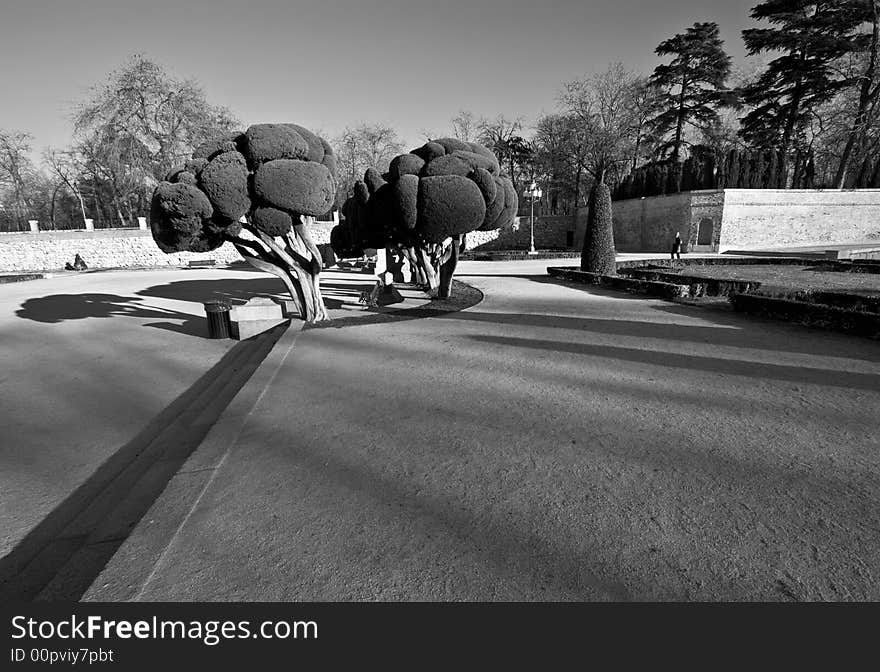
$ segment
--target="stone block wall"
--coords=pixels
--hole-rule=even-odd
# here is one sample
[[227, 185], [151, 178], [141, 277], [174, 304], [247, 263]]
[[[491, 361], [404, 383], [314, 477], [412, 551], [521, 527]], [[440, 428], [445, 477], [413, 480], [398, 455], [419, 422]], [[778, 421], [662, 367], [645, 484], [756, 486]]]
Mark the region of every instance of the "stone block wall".
[[760, 190], [726, 189], [724, 196], [724, 209], [719, 246], [719, 251], [830, 245], [852, 243], [880, 243], [880, 189], [840, 190]]
[[[214, 251], [200, 254], [192, 253], [164, 254], [156, 245], [149, 231], [137, 229], [103, 229], [92, 231], [43, 231], [36, 233], [0, 233], [0, 272], [49, 271], [61, 270], [67, 262], [72, 263], [78, 252], [90, 268], [142, 267], [155, 266], [185, 266], [189, 261], [214, 259], [219, 264], [231, 263], [242, 259], [233, 246], [228, 243]], [[315, 244], [329, 244], [333, 222], [316, 222], [308, 226]]]
[[[494, 231], [477, 231], [468, 233], [468, 250], [494, 251], [499, 250], [529, 250], [531, 236], [529, 216], [520, 216], [514, 220], [513, 225]], [[575, 225], [571, 216], [536, 216], [534, 226], [535, 245], [537, 249], [575, 249], [575, 242], [577, 234]]]
[[684, 243], [684, 251], [693, 250], [698, 244], [700, 222], [705, 227], [711, 222], [713, 244], [717, 247], [724, 200], [724, 191], [695, 191], [668, 195], [615, 201], [612, 208], [616, 250], [624, 252], [669, 252], [677, 232]]

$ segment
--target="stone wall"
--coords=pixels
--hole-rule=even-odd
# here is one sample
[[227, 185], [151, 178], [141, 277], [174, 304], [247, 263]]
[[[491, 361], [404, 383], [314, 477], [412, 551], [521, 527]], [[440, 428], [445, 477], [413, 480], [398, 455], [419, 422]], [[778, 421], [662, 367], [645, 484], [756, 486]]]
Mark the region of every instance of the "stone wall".
[[[104, 229], [92, 231], [44, 231], [36, 233], [0, 233], [0, 272], [50, 271], [63, 269], [66, 262], [72, 263], [78, 252], [90, 268], [142, 267], [155, 266], [182, 266], [193, 260], [204, 260], [213, 259], [220, 264], [240, 261], [241, 257], [232, 245], [227, 243], [213, 252], [199, 254], [189, 253], [164, 254], [156, 245], [149, 231], [137, 229]], [[308, 226], [315, 244], [328, 244], [333, 223], [316, 222]]]
[[668, 195], [615, 201], [612, 207], [616, 250], [627, 252], [669, 252], [676, 234], [680, 234], [685, 250], [697, 248], [700, 223], [705, 227], [711, 220], [713, 244], [717, 246], [717, 237], [721, 234], [718, 224], [721, 220], [724, 196], [722, 191], [695, 191]]
[[[519, 216], [511, 225], [495, 231], [477, 231], [468, 234], [468, 250], [478, 249], [483, 251], [506, 250], [528, 250], [530, 246], [531, 229], [529, 216]], [[574, 249], [577, 232], [572, 216], [536, 216], [534, 226], [535, 249]]]
[[761, 249], [873, 242], [880, 242], [880, 190], [777, 190], [728, 189], [708, 191], [697, 191], [661, 196], [615, 201], [613, 205], [615, 243], [617, 250], [627, 252], [668, 252], [677, 231], [681, 234], [685, 251], [698, 252]]
[[720, 251], [799, 246], [814, 246], [869, 242], [880, 243], [880, 189], [842, 190], [757, 190], [727, 189], [725, 193], [724, 213], [719, 244]]

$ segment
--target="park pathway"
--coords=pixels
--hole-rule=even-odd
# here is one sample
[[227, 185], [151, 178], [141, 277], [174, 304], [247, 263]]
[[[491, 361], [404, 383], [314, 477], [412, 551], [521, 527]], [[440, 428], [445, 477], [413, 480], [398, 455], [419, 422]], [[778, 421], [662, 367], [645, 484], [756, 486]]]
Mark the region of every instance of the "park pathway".
[[880, 348], [876, 342], [784, 324], [549, 281], [541, 263], [462, 263], [460, 278], [485, 293], [484, 301], [462, 312], [441, 316], [303, 330], [198, 500], [140, 586], [119, 587], [124, 564], [139, 562], [138, 534], [132, 536], [85, 596], [90, 599], [201, 600], [880, 600]]

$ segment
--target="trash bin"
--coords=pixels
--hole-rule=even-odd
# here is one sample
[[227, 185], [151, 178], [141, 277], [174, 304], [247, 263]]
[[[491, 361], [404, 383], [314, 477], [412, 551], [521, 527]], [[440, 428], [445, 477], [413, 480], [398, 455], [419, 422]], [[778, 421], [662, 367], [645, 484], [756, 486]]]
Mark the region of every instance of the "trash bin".
[[205, 310], [208, 322], [209, 338], [216, 339], [220, 339], [231, 338], [231, 327], [230, 312], [231, 306], [229, 303], [221, 301], [204, 302]]

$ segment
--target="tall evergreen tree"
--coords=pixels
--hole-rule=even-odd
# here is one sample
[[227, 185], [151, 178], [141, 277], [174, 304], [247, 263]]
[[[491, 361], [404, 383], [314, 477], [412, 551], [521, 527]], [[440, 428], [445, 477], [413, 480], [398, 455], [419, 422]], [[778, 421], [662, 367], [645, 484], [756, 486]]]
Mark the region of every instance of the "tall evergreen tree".
[[716, 106], [730, 100], [724, 89], [726, 80], [730, 73], [731, 58], [725, 53], [717, 24], [713, 22], [698, 23], [660, 44], [654, 52], [661, 57], [672, 56], [671, 63], [657, 65], [649, 81], [661, 91], [660, 112], [652, 121], [656, 134], [666, 138], [665, 148], [671, 150], [670, 157], [673, 163], [680, 159], [686, 124], [705, 127], [717, 120]]
[[864, 50], [867, 55], [865, 70], [852, 80], [853, 85], [858, 86], [859, 94], [858, 106], [849, 131], [846, 144], [843, 151], [834, 180], [834, 187], [843, 188], [850, 160], [859, 138], [863, 137], [868, 120], [868, 110], [880, 97], [880, 0], [849, 0], [856, 15], [855, 20], [860, 20], [870, 27], [869, 33], [856, 37], [855, 48]]
[[772, 27], [745, 29], [742, 35], [749, 55], [771, 52], [781, 52], [758, 78], [742, 92], [743, 102], [753, 108], [742, 120], [742, 135], [748, 142], [760, 147], [780, 149], [782, 187], [786, 186], [796, 134], [816, 106], [831, 99], [847, 83], [834, 75], [833, 66], [836, 60], [857, 49], [856, 29], [863, 23], [863, 13], [856, 10], [856, 3], [850, 0], [766, 0], [752, 8], [750, 15], [754, 20], [767, 22]]

